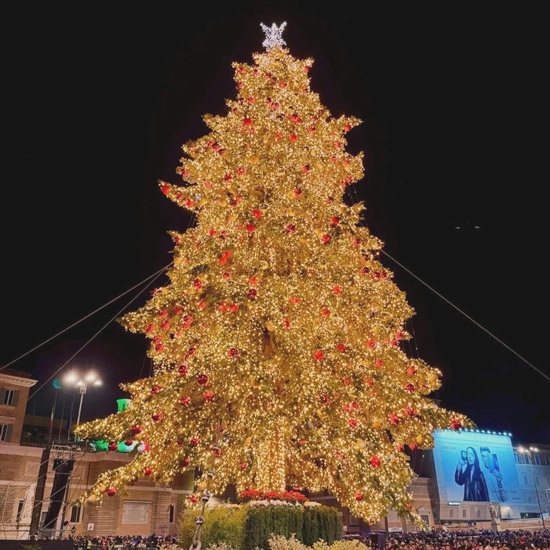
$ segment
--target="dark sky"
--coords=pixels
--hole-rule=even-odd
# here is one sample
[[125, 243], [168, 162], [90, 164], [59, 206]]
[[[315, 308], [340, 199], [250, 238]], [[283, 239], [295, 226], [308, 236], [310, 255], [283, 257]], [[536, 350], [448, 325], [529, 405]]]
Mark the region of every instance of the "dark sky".
[[[7, 363], [171, 262], [167, 230], [182, 230], [189, 223], [184, 213], [161, 195], [155, 182], [160, 178], [175, 182], [181, 144], [206, 133], [202, 113], [224, 113], [224, 99], [234, 96], [231, 61], [251, 62], [251, 54], [262, 49], [261, 23], [288, 21], [285, 39], [295, 57], [313, 57], [312, 86], [332, 113], [359, 116], [365, 123], [350, 134], [350, 151], [366, 151], [366, 177], [355, 186], [358, 197], [366, 201], [366, 224], [384, 241], [386, 251], [543, 372], [550, 375], [545, 355], [547, 296], [544, 188], [548, 181], [541, 136], [546, 135], [542, 14], [533, 12], [458, 6], [433, 9], [392, 7], [356, 13], [353, 3], [335, 3], [329, 12], [316, 4], [243, 2], [238, 5], [208, 3], [192, 12], [154, 9], [126, 12], [69, 12], [51, 6], [15, 15], [9, 23], [9, 45], [5, 47], [3, 179], [1, 213], [3, 320], [0, 364]], [[510, 431], [518, 442], [550, 442], [550, 382], [387, 258], [383, 260], [417, 312], [411, 326], [416, 336], [411, 351], [443, 370], [442, 404], [468, 414], [482, 429]], [[119, 383], [149, 374], [145, 337], [127, 333], [113, 322], [71, 362], [77, 368], [95, 367], [107, 382], [103, 391], [91, 390], [84, 401], [83, 418], [114, 412]], [[130, 300], [130, 295], [11, 366], [44, 381]], [[48, 412], [55, 391], [48, 386], [29, 403], [29, 411]]]

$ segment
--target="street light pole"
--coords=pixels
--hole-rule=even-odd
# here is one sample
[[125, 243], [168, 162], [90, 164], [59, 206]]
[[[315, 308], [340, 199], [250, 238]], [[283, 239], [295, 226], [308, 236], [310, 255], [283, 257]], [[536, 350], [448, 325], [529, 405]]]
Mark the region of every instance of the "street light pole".
[[82, 406], [84, 396], [86, 393], [87, 389], [87, 385], [86, 381], [84, 381], [79, 385], [80, 397], [78, 412], [77, 416], [76, 427], [78, 428], [80, 421]]
[[518, 450], [522, 453], [527, 455], [529, 462], [531, 472], [533, 479], [540, 515], [542, 521], [542, 525], [543, 529], [546, 529], [544, 514], [542, 507], [538, 490], [538, 486], [534, 472], [533, 465], [533, 453], [538, 453], [538, 448], [534, 447], [529, 447], [529, 449], [519, 448]]
[[[78, 387], [80, 395], [76, 425], [77, 429], [79, 427], [84, 397], [87, 392], [88, 386], [90, 384], [97, 387], [102, 385], [102, 381], [92, 370], [83, 376], [79, 373], [73, 371], [67, 374], [64, 379], [64, 382], [74, 387]], [[70, 429], [68, 435], [68, 440], [70, 440]], [[79, 438], [75, 434], [75, 442]]]

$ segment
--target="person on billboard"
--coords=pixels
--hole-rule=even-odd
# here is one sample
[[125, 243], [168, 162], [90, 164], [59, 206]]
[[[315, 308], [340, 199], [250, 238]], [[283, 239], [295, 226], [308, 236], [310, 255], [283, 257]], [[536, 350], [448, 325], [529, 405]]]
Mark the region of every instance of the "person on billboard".
[[459, 485], [464, 485], [464, 501], [489, 501], [489, 496], [486, 481], [483, 473], [480, 467], [479, 459], [475, 449], [470, 446], [461, 451], [460, 459], [455, 471], [455, 482]]
[[507, 492], [503, 484], [503, 478], [498, 461], [498, 456], [494, 453], [492, 453], [488, 447], [481, 447], [480, 452], [482, 460], [483, 468], [489, 490], [490, 500], [498, 500], [499, 502], [503, 502], [507, 500]]

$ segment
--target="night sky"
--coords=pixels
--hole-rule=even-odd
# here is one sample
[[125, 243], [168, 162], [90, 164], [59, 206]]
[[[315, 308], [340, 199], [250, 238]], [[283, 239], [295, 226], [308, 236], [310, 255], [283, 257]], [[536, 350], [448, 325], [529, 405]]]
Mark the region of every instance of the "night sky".
[[[293, 56], [314, 58], [312, 86], [335, 117], [344, 114], [360, 117], [365, 123], [349, 134], [351, 152], [365, 151], [365, 178], [354, 186], [359, 199], [366, 201], [366, 224], [385, 244], [385, 251], [550, 377], [546, 354], [547, 293], [544, 189], [548, 179], [543, 160], [543, 105], [544, 72], [542, 13], [466, 7], [431, 9], [366, 9], [367, 16], [358, 16], [353, 3], [339, 2], [326, 12], [315, 4], [242, 2], [238, 5], [205, 3], [195, 10], [101, 11], [71, 13], [51, 6], [15, 15], [7, 24], [12, 39], [5, 48], [3, 177], [1, 200], [3, 323], [0, 364], [4, 365], [171, 262], [169, 230], [184, 230], [190, 219], [158, 191], [158, 178], [176, 183], [181, 144], [208, 132], [201, 115], [225, 113], [224, 99], [235, 96], [231, 61], [251, 62], [252, 52], [263, 50], [260, 23], [289, 22], [284, 36]], [[437, 395], [443, 405], [468, 414], [482, 429], [511, 432], [518, 443], [550, 443], [550, 382], [386, 257], [381, 258], [417, 313], [410, 326], [416, 337], [407, 349], [443, 371], [443, 387]], [[73, 367], [98, 369], [106, 384], [102, 390], [90, 390], [84, 401], [83, 419], [115, 412], [115, 399], [124, 395], [117, 384], [150, 374], [145, 337], [128, 333], [114, 321], [70, 363]], [[135, 292], [9, 367], [28, 372], [42, 383], [126, 304]], [[29, 402], [29, 412], [49, 414], [55, 390], [49, 384]], [[147, 290], [129, 309], [142, 305], [151, 292]]]

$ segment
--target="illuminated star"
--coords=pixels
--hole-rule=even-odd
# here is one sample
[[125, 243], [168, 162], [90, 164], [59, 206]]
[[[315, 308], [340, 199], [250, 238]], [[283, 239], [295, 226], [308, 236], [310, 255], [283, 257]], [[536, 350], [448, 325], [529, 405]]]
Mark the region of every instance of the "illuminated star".
[[283, 46], [287, 44], [282, 38], [282, 33], [287, 24], [288, 23], [284, 22], [278, 27], [274, 22], [271, 27], [268, 27], [262, 23], [260, 25], [266, 36], [266, 38], [262, 44], [268, 50], [276, 46]]

